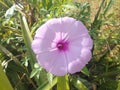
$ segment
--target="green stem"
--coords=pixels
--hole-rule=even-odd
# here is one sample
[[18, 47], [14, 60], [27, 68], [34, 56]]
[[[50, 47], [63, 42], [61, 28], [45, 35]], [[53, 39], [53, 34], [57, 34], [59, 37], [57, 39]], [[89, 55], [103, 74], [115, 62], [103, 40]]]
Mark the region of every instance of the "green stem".
[[93, 22], [91, 26], [91, 30], [94, 30], [95, 26], [96, 28], [96, 23], [100, 14], [102, 7], [104, 4], [105, 0], [102, 0], [101, 4], [98, 11], [97, 10], [97, 14], [96, 14]]
[[58, 76], [57, 79], [57, 90], [70, 90], [69, 85], [68, 75], [64, 75], [66, 76]]

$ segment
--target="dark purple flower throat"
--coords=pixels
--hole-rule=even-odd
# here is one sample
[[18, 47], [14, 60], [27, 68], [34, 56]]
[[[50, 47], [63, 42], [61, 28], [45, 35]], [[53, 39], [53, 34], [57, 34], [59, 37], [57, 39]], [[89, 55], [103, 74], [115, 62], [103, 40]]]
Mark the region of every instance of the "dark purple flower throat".
[[57, 47], [59, 51], [64, 51], [68, 50], [68, 43], [69, 42], [65, 41], [61, 40], [63, 41], [59, 41], [56, 46]]

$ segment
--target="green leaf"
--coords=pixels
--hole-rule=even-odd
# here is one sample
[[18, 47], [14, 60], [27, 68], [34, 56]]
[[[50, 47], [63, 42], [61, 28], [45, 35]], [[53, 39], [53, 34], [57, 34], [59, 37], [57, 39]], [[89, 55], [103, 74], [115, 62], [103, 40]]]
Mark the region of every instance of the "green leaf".
[[0, 0], [0, 4], [1, 4], [6, 7], [8, 8], [8, 6], [4, 1]]
[[79, 80], [77, 80], [75, 84], [75, 86], [76, 86], [78, 90], [88, 90], [88, 88]]
[[114, 0], [110, 0], [107, 6], [104, 10], [104, 15], [106, 15], [106, 14], [113, 4]]
[[31, 48], [32, 38], [31, 34], [30, 33], [30, 32], [26, 18], [24, 15], [21, 15], [21, 22], [22, 32], [24, 40], [25, 43], [30, 57], [30, 64], [33, 70], [34, 66], [35, 62], [36, 62], [36, 58], [34, 53], [33, 52]]
[[[97, 28], [96, 25], [99, 20], [98, 21], [101, 11], [101, 10], [106, 0], [102, 0], [102, 1], [96, 15], [95, 16], [95, 17], [91, 26], [91, 30], [93, 30], [95, 32], [94, 30], [97, 30], [98, 26]], [[94, 37], [93, 36], [93, 38], [94, 38]]]
[[38, 87], [37, 90], [50, 90], [57, 82], [57, 77], [56, 77], [52, 80], [52, 84], [51, 84], [47, 81]]
[[34, 77], [38, 72], [38, 69], [33, 69], [31, 73], [30, 78]]
[[1, 65], [0, 66], [0, 89], [3, 90], [13, 90], [13, 89], [7, 77], [3, 71]]
[[16, 63], [20, 65], [20, 63], [18, 59], [7, 49], [0, 44], [0, 50], [3, 52]]
[[52, 84], [53, 79], [53, 75], [50, 73], [48, 73], [47, 76], [49, 83]]
[[[31, 70], [32, 69], [34, 69], [34, 65], [36, 62], [37, 61], [35, 55], [32, 50], [31, 45], [32, 41], [32, 37], [30, 33], [30, 32], [26, 18], [24, 14], [22, 14], [21, 16], [20, 14], [21, 22], [22, 32], [25, 44], [27, 48], [28, 53], [30, 58], [29, 62], [30, 61]], [[36, 77], [35, 76], [35, 80], [37, 84], [38, 86], [40, 83], [39, 79]]]
[[86, 66], [80, 71], [87, 76], [89, 76], [90, 73], [89, 72]]
[[[105, 82], [100, 85], [99, 86], [98, 90], [117, 90], [118, 82], [115, 80], [110, 79], [106, 79], [106, 82]], [[120, 90], [119, 88], [118, 90]]]
[[68, 78], [67, 74], [66, 76], [58, 76], [57, 79], [57, 90], [70, 90], [69, 85]]
[[36, 64], [35, 62], [34, 67], [36, 69], [40, 68], [40, 66], [37, 62]]
[[77, 90], [88, 90], [87, 85], [88, 87], [90, 83], [86, 81], [86, 80], [81, 78], [77, 78], [73, 77], [71, 81], [71, 82]]
[[118, 81], [118, 85], [117, 90], [120, 90], [120, 81]]

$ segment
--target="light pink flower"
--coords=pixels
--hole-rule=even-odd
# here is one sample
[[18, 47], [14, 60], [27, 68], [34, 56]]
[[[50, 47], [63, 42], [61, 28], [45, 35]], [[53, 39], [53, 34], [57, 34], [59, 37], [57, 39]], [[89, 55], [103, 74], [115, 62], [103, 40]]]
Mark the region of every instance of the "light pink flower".
[[90, 60], [92, 56], [91, 51], [93, 44], [93, 42], [89, 34], [88, 35], [88, 31], [86, 28], [83, 24], [83, 23], [72, 18], [68, 17], [65, 17], [61, 18], [55, 18], [48, 21], [39, 28], [38, 29], [36, 32], [34, 39], [32, 43], [32, 48], [34, 52], [35, 53], [39, 64], [45, 69], [49, 72], [53, 74], [58, 76], [62, 76], [68, 73], [70, 73], [72, 74], [80, 71]]

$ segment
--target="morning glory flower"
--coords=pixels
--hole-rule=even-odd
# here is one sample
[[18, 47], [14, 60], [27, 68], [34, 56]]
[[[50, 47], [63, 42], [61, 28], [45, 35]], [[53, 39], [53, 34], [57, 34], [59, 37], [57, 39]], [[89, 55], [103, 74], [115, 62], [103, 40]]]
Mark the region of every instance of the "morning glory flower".
[[57, 76], [63, 76], [69, 73], [72, 74], [78, 72], [89, 62], [92, 57], [92, 55], [91, 50], [93, 46], [93, 42], [89, 34], [87, 29], [82, 22], [70, 17], [64, 17], [60, 18], [54, 18], [50, 20], [49, 20], [44, 24], [38, 28], [35, 34], [34, 39], [32, 43], [32, 48], [41, 67], [42, 67], [47, 71]]

